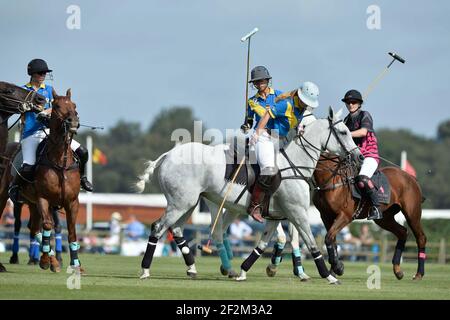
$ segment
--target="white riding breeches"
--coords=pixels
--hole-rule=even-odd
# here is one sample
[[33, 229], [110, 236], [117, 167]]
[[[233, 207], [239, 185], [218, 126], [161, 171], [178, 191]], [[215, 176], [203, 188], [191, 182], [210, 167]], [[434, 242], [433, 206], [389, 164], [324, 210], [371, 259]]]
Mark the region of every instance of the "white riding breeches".
[[265, 131], [258, 137], [255, 148], [257, 161], [262, 171], [267, 168], [275, 168], [275, 148], [274, 143], [271, 136]]
[[[49, 129], [45, 129], [45, 132], [40, 130], [29, 136], [21, 141], [22, 154], [23, 158], [23, 164], [34, 165], [36, 161], [36, 154], [37, 148], [39, 144], [49, 133]], [[72, 139], [71, 148], [74, 152], [81, 145], [76, 141]]]
[[378, 167], [378, 163], [374, 158], [366, 157], [364, 160], [360, 170], [359, 175], [364, 175], [370, 178], [371, 178], [377, 169]]

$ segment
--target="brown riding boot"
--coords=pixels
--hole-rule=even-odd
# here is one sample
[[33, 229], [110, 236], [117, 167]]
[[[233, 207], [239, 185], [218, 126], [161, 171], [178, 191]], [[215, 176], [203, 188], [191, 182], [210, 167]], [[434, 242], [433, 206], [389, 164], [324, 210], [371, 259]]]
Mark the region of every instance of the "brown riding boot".
[[256, 183], [253, 190], [250, 204], [247, 210], [247, 213], [252, 216], [252, 218], [261, 223], [265, 222], [264, 221], [262, 217], [262, 209], [263, 201], [265, 196], [265, 192], [258, 183]]

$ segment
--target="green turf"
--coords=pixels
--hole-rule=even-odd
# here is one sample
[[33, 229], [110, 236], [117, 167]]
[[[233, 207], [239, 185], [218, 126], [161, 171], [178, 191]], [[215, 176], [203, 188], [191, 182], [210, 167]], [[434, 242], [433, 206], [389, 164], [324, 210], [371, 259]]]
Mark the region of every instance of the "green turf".
[[[219, 259], [215, 257], [197, 257], [198, 278], [192, 281], [185, 274], [185, 267], [182, 258], [155, 258], [151, 270], [152, 278], [142, 281], [138, 279], [141, 258], [98, 255], [81, 255], [81, 260], [88, 274], [81, 277], [81, 290], [70, 290], [65, 286], [68, 275], [64, 271], [56, 275], [48, 270], [42, 270], [37, 266], [26, 266], [27, 255], [20, 255], [21, 265], [8, 265], [9, 254], [2, 253], [0, 259], [8, 270], [8, 273], [0, 273], [0, 299], [450, 299], [450, 265], [427, 264], [425, 280], [415, 282], [411, 280], [416, 268], [416, 264], [402, 264], [406, 276], [400, 281], [395, 278], [388, 263], [381, 265], [381, 289], [368, 290], [366, 283], [369, 275], [365, 272], [369, 263], [345, 263], [345, 275], [341, 278], [342, 286], [331, 286], [319, 277], [312, 261], [305, 261], [306, 272], [314, 278], [307, 283], [301, 282], [292, 275], [290, 260], [287, 256], [275, 278], [268, 278], [265, 273], [265, 267], [269, 260], [265, 257], [259, 260], [250, 271], [246, 282], [237, 283], [218, 274]], [[235, 258], [232, 265], [238, 270], [242, 259]]]

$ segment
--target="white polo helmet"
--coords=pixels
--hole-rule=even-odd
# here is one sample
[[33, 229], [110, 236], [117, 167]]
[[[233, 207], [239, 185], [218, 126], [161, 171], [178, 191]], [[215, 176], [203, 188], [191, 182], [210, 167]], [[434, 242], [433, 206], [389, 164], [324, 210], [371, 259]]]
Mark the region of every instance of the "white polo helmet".
[[305, 104], [314, 109], [314, 108], [318, 107], [319, 103], [318, 100], [319, 93], [319, 89], [317, 85], [311, 82], [307, 81], [303, 83], [302, 84], [298, 90], [298, 95], [299, 97]]

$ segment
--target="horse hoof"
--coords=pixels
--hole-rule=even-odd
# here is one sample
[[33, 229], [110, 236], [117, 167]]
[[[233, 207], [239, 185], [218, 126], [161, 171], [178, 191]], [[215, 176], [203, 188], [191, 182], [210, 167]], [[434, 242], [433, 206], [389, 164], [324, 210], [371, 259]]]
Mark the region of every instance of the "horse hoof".
[[61, 269], [58, 261], [55, 257], [51, 256], [53, 257], [50, 257], [50, 270], [53, 272], [57, 273], [61, 272]]
[[422, 274], [418, 273], [413, 277], [414, 282], [415, 281], [419, 281], [422, 280], [423, 276]]
[[341, 285], [341, 282], [339, 281], [335, 281], [337, 282], [331, 282], [328, 284], [333, 285]]
[[303, 282], [307, 282], [312, 279], [305, 273], [301, 273], [303, 274], [300, 274], [296, 277], [300, 278], [300, 281]]
[[17, 254], [13, 254], [10, 258], [9, 263], [12, 264], [19, 264], [19, 259]]
[[231, 269], [228, 273], [228, 278], [233, 279], [238, 277], [239, 275], [238, 273]]
[[5, 267], [4, 268], [3, 264], [0, 263], [0, 272], [6, 272], [7, 271]]
[[266, 273], [268, 277], [275, 277], [275, 276], [277, 272], [277, 267], [271, 266], [273, 265], [268, 265], [266, 268]]
[[246, 281], [247, 277], [246, 279], [246, 272], [243, 270], [242, 269], [240, 274], [236, 279], [235, 277], [235, 281], [242, 282], [242, 281]]
[[197, 277], [197, 273], [196, 272], [188, 271], [187, 272], [187, 277], [188, 275], [191, 279], [195, 279]]
[[150, 278], [150, 274], [149, 269], [142, 269], [141, 275], [140, 278], [142, 280], [149, 278]]
[[395, 275], [398, 280], [401, 280], [404, 276], [404, 275], [403, 271], [399, 271], [401, 272], [396, 272]]
[[342, 276], [344, 273], [344, 265], [340, 260], [336, 265], [332, 265], [332, 271], [338, 276]]
[[63, 260], [60, 254], [58, 254], [57, 253], [56, 258], [61, 268], [63, 265]]
[[227, 276], [229, 274], [228, 270], [226, 270], [221, 264], [220, 266], [220, 271], [223, 276]]
[[329, 284], [332, 285], [340, 285], [341, 283], [340, 281], [333, 276], [331, 275], [330, 275], [327, 277], [325, 278], [327, 279]]
[[41, 269], [45, 270], [49, 269], [50, 265], [50, 260], [48, 255], [46, 256], [41, 256], [40, 260], [39, 261], [39, 265]]

